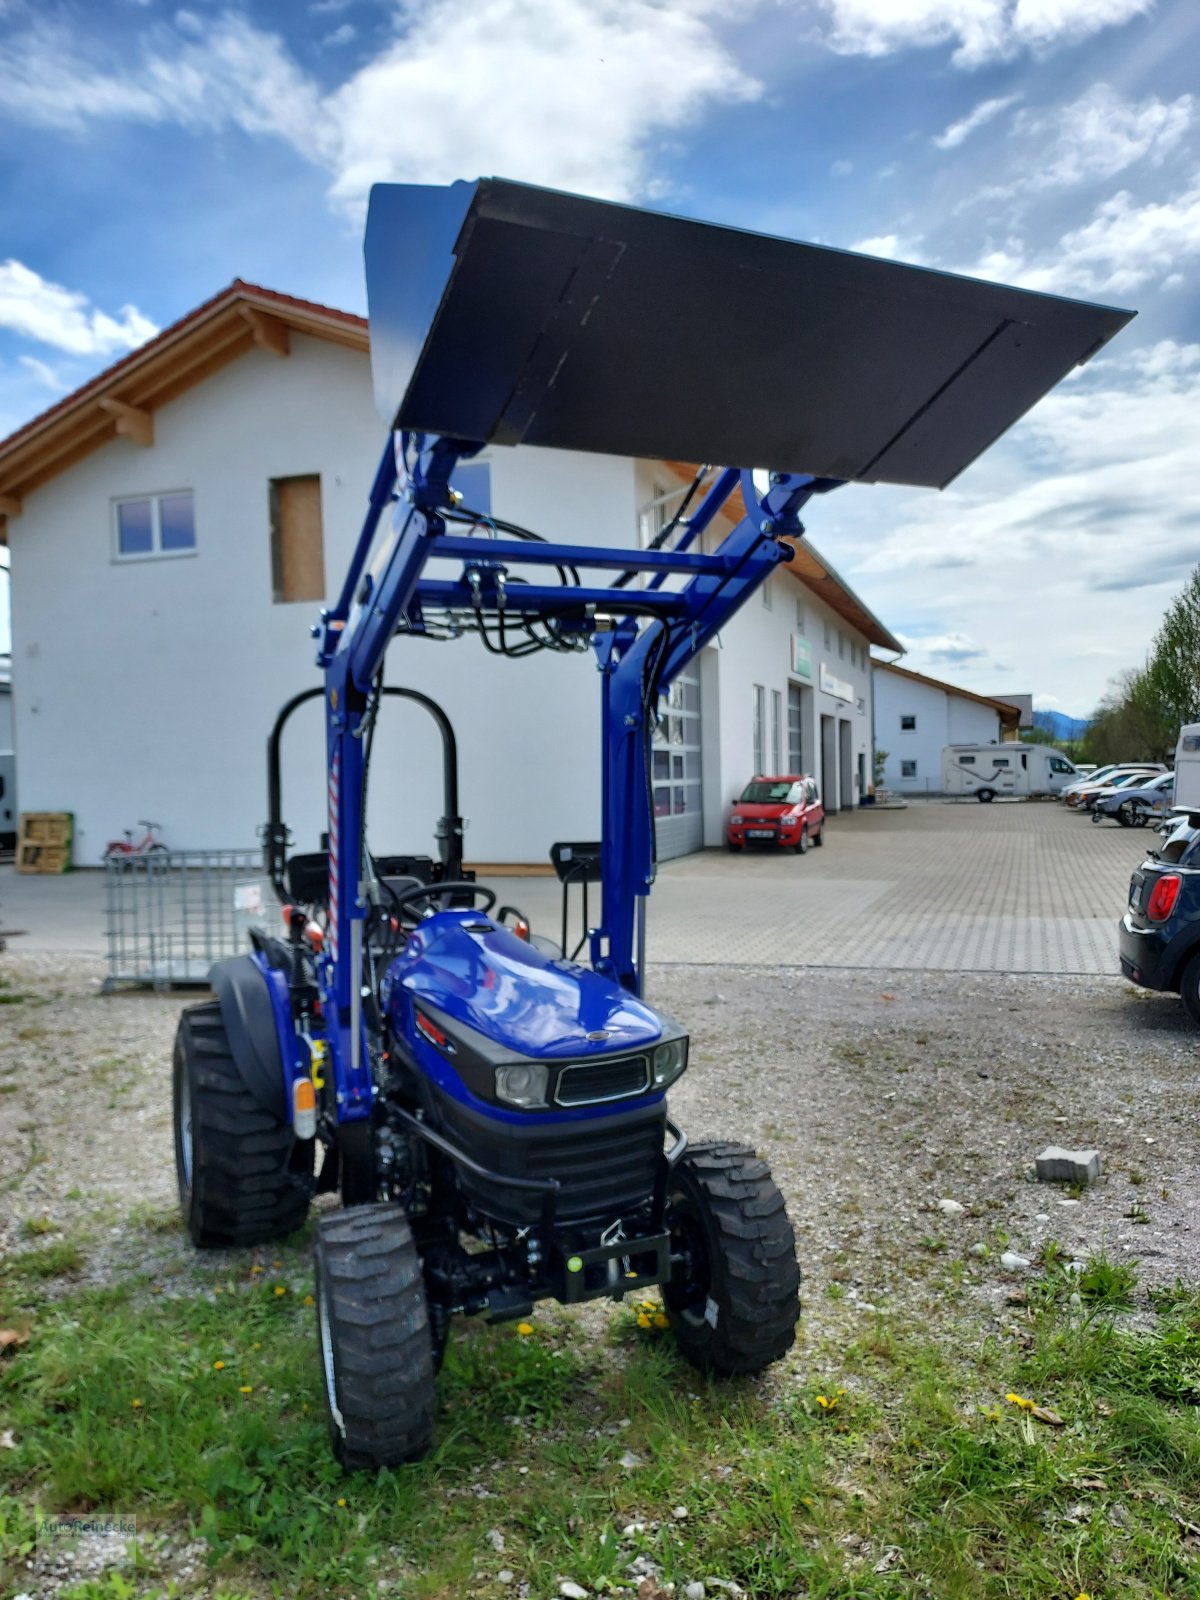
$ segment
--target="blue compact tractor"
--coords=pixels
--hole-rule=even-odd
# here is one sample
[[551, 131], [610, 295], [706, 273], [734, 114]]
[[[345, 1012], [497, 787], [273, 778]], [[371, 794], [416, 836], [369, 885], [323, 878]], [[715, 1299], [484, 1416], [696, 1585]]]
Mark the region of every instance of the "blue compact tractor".
[[[801, 539], [800, 508], [849, 480], [941, 486], [1128, 319], [1128, 313], [496, 180], [447, 187], [379, 186], [372, 195], [366, 243], [373, 379], [389, 437], [342, 595], [314, 629], [324, 681], [285, 705], [269, 742], [268, 868], [284, 906], [285, 932], [213, 968], [214, 999], [183, 1014], [174, 1055], [175, 1148], [183, 1219], [198, 1247], [256, 1246], [297, 1230], [317, 1193], [340, 1197], [317, 1221], [316, 1312], [331, 1440], [345, 1467], [373, 1469], [420, 1457], [433, 1439], [436, 1374], [454, 1315], [518, 1318], [547, 1297], [570, 1304], [659, 1288], [681, 1354], [712, 1374], [757, 1373], [792, 1346], [800, 1281], [792, 1227], [767, 1165], [742, 1143], [688, 1140], [668, 1115], [667, 1093], [689, 1066], [686, 1028], [642, 1000], [646, 900], [656, 876], [649, 748], [662, 695]], [[598, 669], [603, 763], [600, 910], [582, 958], [531, 933], [525, 920], [464, 869], [454, 732], [432, 700], [384, 682], [384, 656], [396, 636], [451, 640], [470, 634], [496, 656], [591, 651]], [[473, 512], [454, 487], [457, 468], [484, 447], [520, 445], [752, 467], [701, 466], [680, 511], [646, 549], [549, 541], [511, 522]], [[375, 723], [390, 696], [417, 702], [439, 723], [445, 751], [445, 798], [435, 856], [375, 856], [365, 832], [365, 793]], [[280, 795], [280, 735], [297, 705], [321, 696], [327, 733], [328, 833], [319, 853], [291, 855]]]

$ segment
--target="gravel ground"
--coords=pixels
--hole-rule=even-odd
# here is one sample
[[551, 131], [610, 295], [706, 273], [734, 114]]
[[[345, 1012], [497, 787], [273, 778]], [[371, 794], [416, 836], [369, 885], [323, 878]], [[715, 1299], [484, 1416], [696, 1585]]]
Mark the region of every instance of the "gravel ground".
[[[672, 1097], [672, 1114], [693, 1136], [742, 1136], [768, 1158], [788, 1201], [807, 1281], [806, 1312], [809, 1337], [844, 1324], [846, 1305], [885, 1306], [936, 1298], [941, 1262], [962, 1257], [974, 1292], [999, 1304], [1004, 1291], [998, 1257], [1004, 1248], [1033, 1259], [1051, 1238], [1074, 1257], [1102, 1249], [1115, 1258], [1137, 1257], [1143, 1282], [1200, 1282], [1200, 1230], [1192, 1229], [1200, 1194], [1196, 1157], [1200, 1094], [1195, 1035], [1174, 998], [1144, 996], [1118, 979], [678, 967], [654, 969], [650, 997], [692, 1027], [692, 1067]], [[24, 1247], [20, 1225], [35, 1218], [93, 1242], [86, 1276], [102, 1282], [133, 1259], [145, 1271], [156, 1253], [183, 1253], [183, 1241], [169, 1231], [129, 1238], [128, 1220], [174, 1205], [168, 1060], [181, 997], [133, 993], [102, 998], [92, 964], [24, 956], [0, 963], [0, 1193], [0, 1249]], [[1106, 1175], [1100, 1184], [1075, 1198], [1032, 1180], [1033, 1157], [1049, 1143], [1100, 1150]], [[962, 1214], [943, 1214], [942, 1198], [962, 1205]]]

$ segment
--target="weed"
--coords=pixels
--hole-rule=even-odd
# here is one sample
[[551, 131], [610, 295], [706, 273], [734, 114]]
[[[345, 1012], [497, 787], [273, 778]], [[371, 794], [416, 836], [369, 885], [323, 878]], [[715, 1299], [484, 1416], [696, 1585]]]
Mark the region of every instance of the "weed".
[[83, 1261], [83, 1253], [77, 1245], [65, 1240], [37, 1250], [23, 1252], [8, 1258], [0, 1268], [2, 1275], [16, 1279], [43, 1280], [69, 1275], [77, 1272]]
[[21, 1230], [25, 1237], [40, 1237], [55, 1231], [55, 1225], [44, 1217], [34, 1217], [24, 1220]]
[[1137, 1286], [1136, 1261], [1117, 1264], [1101, 1253], [1089, 1258], [1076, 1278], [1077, 1288], [1082, 1300], [1092, 1306], [1110, 1309], [1122, 1309], [1132, 1304], [1133, 1294]]

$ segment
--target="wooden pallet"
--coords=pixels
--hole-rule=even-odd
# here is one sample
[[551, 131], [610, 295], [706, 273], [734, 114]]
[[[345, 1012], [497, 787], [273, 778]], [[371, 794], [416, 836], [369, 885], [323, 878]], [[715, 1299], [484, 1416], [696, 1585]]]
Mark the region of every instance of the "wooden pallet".
[[72, 813], [22, 813], [20, 817], [16, 858], [16, 872], [30, 874], [60, 874], [71, 870], [72, 860], [74, 817]]

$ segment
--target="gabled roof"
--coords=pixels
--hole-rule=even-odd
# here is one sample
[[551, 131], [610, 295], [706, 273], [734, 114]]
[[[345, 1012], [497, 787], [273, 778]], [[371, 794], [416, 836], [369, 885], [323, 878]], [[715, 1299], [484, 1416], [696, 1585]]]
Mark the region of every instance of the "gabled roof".
[[[903, 654], [904, 647], [876, 616], [808, 539], [786, 539], [795, 552], [793, 560], [781, 567], [873, 645]], [[739, 486], [728, 497], [720, 515], [734, 525], [746, 515], [743, 497]], [[698, 469], [694, 466], [671, 461], [664, 463], [672, 473], [690, 483]]]
[[882, 670], [944, 692], [985, 706], [995, 711], [999, 716], [1003, 727], [1019, 728], [1021, 709], [1008, 702], [979, 694], [932, 678], [894, 663], [872, 660], [872, 666], [877, 670]]
[[155, 410], [256, 346], [286, 357], [290, 330], [366, 352], [368, 347], [367, 319], [236, 279], [229, 286], [0, 442], [0, 543], [7, 516], [18, 515], [22, 498], [120, 434], [151, 443]]

